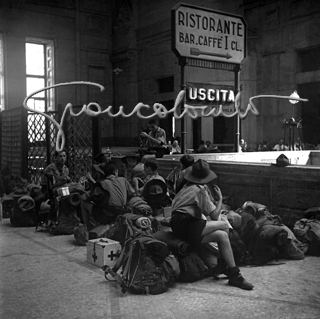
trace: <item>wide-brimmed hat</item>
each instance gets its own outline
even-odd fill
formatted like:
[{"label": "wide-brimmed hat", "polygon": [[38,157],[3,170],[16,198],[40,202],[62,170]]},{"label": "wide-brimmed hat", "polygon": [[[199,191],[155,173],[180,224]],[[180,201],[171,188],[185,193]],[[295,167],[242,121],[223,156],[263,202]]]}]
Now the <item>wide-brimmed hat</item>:
[{"label": "wide-brimmed hat", "polygon": [[290,162],[288,158],[283,154],[281,154],[276,160],[276,164],[272,163],[272,165],[277,166],[284,167],[290,165]]},{"label": "wide-brimmed hat", "polygon": [[210,169],[209,165],[205,160],[199,159],[194,163],[194,164],[186,169],[184,176],[184,178],[188,181],[195,183],[201,184],[205,184],[217,178],[217,175],[211,170]]},{"label": "wide-brimmed hat", "polygon": [[102,162],[107,162],[107,159],[104,153],[100,153],[95,156],[94,157],[94,161],[99,164],[104,163]]},{"label": "wide-brimmed hat", "polygon": [[167,190],[167,186],[166,183],[159,179],[153,179],[149,181],[148,181],[145,185],[142,192],[142,197],[149,203],[155,202],[159,202],[163,201],[166,195]]},{"label": "wide-brimmed hat", "polygon": [[127,159],[130,158],[136,158],[139,162],[141,158],[140,154],[134,152],[130,152],[128,153],[123,157],[122,156],[121,160],[126,166],[127,164]]},{"label": "wide-brimmed hat", "polygon": [[110,197],[110,193],[106,187],[104,182],[98,182],[93,185],[90,195],[91,193],[91,199],[95,204],[99,206],[103,206],[107,205]]},{"label": "wide-brimmed hat", "polygon": [[102,168],[100,167],[104,164],[98,164],[100,165],[96,164],[93,164],[94,169],[100,173],[104,175],[105,175],[105,174]]}]

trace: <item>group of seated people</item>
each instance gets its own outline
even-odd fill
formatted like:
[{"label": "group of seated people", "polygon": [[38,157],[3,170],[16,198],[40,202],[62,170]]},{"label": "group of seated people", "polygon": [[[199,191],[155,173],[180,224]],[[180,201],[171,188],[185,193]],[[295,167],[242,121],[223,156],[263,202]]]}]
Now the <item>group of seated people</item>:
[{"label": "group of seated people", "polygon": [[208,153],[219,152],[218,147],[213,145],[212,144],[210,141],[206,141],[202,140],[200,141],[200,145],[196,151],[198,153]]},{"label": "group of seated people", "polygon": [[[185,241],[192,247],[201,243],[216,242],[221,253],[222,259],[214,270],[216,276],[223,273],[228,274],[229,284],[244,289],[251,290],[254,286],[243,278],[238,267],[236,266],[228,236],[229,223],[221,216],[222,200],[222,194],[218,186],[211,186],[217,198],[213,197],[212,192],[207,184],[212,182],[217,176],[210,168],[208,163],[201,159],[195,162],[193,157],[187,154],[180,158],[181,167],[176,172],[174,183],[172,200],[169,204],[172,210],[172,216],[170,224],[173,234],[178,238]],[[131,170],[125,170],[124,176],[118,176],[118,167],[114,161],[103,161],[98,164],[94,164],[94,175],[90,176],[93,192],[89,192],[90,197],[84,197],[81,203],[81,211],[82,217],[89,228],[113,223],[118,215],[126,212],[125,208],[132,198],[139,197],[147,199],[145,191],[149,183],[156,180],[166,184],[166,179],[158,174],[158,161],[154,158],[148,158],[142,163],[139,153],[129,153],[121,159],[125,166]],[[68,170],[65,165],[66,157],[65,151],[56,152],[56,161],[45,169],[42,184],[46,188],[48,184],[47,177],[52,175],[57,185],[61,182],[69,183]],[[97,207],[92,199],[95,195],[93,186],[98,184],[108,193],[102,205]],[[155,194],[159,190],[154,188]],[[159,194],[164,190],[160,188]]]},{"label": "group of seated people", "polygon": [[[158,183],[164,190],[165,180],[158,172],[158,161],[152,157],[146,159],[142,164],[140,154],[132,152],[128,154],[121,159],[125,167],[124,176],[118,176],[118,164],[113,161],[108,161],[103,156],[99,158],[94,158],[98,161],[93,166],[93,174],[87,172],[87,178],[90,183],[90,188],[83,192],[81,207],[83,205],[85,211],[89,209],[89,215],[93,212],[93,216],[97,223],[104,224],[109,224],[113,222],[118,214],[123,210],[132,197],[140,197],[144,199],[149,196],[145,195],[146,191],[150,193],[148,182],[154,180],[161,181]],[[67,187],[71,188],[78,183],[73,183],[69,176],[69,170],[66,165],[66,152],[63,150],[55,153],[55,161],[47,166],[43,172],[41,181],[42,191],[48,197],[54,197],[55,192],[52,190]],[[103,202],[104,208],[100,213],[97,209],[92,210],[91,199],[90,197],[95,190],[96,185],[100,186],[102,190],[105,190],[105,196],[107,200]],[[149,203],[151,208],[153,208],[153,203]]]},{"label": "group of seated people", "polygon": [[[199,245],[213,242],[217,244],[219,252],[218,264],[211,270],[214,277],[224,274],[229,278],[229,284],[240,288],[249,290],[253,289],[253,285],[243,278],[236,263],[229,236],[231,229],[235,226],[225,214],[221,189],[213,183],[217,176],[210,168],[209,164],[204,160],[200,159],[196,161],[189,153],[180,157],[180,166],[164,178],[158,171],[159,162],[154,157],[146,158],[143,162],[139,153],[129,153],[120,159],[125,166],[124,176],[118,176],[118,165],[113,161],[108,161],[102,156],[93,166],[93,174],[88,174],[88,178],[91,182],[90,190],[81,192],[81,202],[77,207],[81,210],[77,212],[80,220],[90,230],[94,229],[99,226],[112,224],[119,215],[131,212],[129,205],[138,202],[151,208],[143,215],[153,217],[159,212],[151,207],[155,199],[160,194],[162,207],[170,207],[171,214],[169,221],[171,231],[176,238],[185,242],[194,250]],[[66,165],[66,151],[60,151],[55,154],[55,161],[45,169],[41,183],[43,194],[51,192],[51,196],[58,197],[58,201],[63,202],[63,198],[67,198],[65,191],[67,187],[70,194],[74,185],[69,176],[69,171]],[[163,196],[170,197],[170,201],[166,202]],[[75,186],[76,192],[80,189]]]},{"label": "group of seated people", "polygon": [[[132,152],[121,158],[125,168],[123,177],[118,175],[118,165],[113,160],[109,161],[101,154],[95,158],[96,162],[93,166],[93,174],[88,174],[87,177],[91,185],[90,190],[82,190],[79,217],[89,230],[101,225],[110,225],[115,221],[118,215],[126,213],[130,204],[138,201],[151,208],[146,215],[153,216],[158,212],[151,207],[158,195],[161,200],[159,205],[170,206],[171,211],[170,226],[175,237],[186,242],[192,247],[202,244],[214,242],[218,245],[220,255],[217,266],[212,270],[215,277],[225,273],[229,279],[229,284],[247,290],[253,289],[253,285],[245,280],[242,276],[239,269],[236,265],[228,234],[232,226],[223,212],[223,198],[220,188],[212,182],[218,177],[210,168],[208,163],[204,160],[200,159],[196,161],[189,153],[180,157],[180,167],[174,170],[165,178],[158,173],[158,167],[159,163],[154,156],[148,156],[142,161],[141,154]],[[55,153],[55,161],[44,169],[41,185],[43,193],[53,197],[63,197],[65,187],[70,192],[74,184],[70,178],[66,163],[67,153],[63,150]],[[165,197],[170,200],[166,202]]]},{"label": "group of seated people", "polygon": [[271,145],[267,140],[263,140],[263,142],[257,145],[257,151],[285,151],[292,150],[296,151],[303,150],[313,149],[310,144],[298,142],[299,141],[294,142],[290,149],[288,145],[286,145],[283,139],[279,139],[278,143],[274,144],[274,146]]}]

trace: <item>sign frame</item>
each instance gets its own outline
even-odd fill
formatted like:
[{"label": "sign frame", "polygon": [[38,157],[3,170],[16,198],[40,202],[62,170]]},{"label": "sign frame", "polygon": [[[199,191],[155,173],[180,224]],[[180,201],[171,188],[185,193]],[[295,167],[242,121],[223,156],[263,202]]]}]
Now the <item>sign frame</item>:
[{"label": "sign frame", "polygon": [[[183,57],[193,59],[197,59],[209,61],[216,61],[224,63],[241,64],[246,57],[247,49],[247,24],[242,16],[202,7],[179,2],[175,5],[171,11],[172,35],[171,37],[172,41],[172,50],[179,59]],[[201,51],[199,48],[200,45],[197,39],[202,39],[206,36],[190,34],[191,39],[188,40],[195,46],[191,47],[187,44],[185,49],[191,53],[184,54],[180,52],[183,45],[179,47],[179,43],[177,37],[177,32],[179,28],[177,25],[177,12],[180,8],[197,10],[204,14],[203,21],[208,22],[208,18],[206,15],[210,14],[214,15],[220,19],[231,19],[234,21],[240,21],[243,27],[243,43],[236,44],[235,57],[230,56],[231,46],[231,42],[237,43],[235,41],[227,42],[230,41],[227,36],[225,39],[221,35],[220,38],[208,37],[212,46],[216,46],[216,48],[210,48],[212,52],[207,47],[207,51]],[[186,18],[185,23],[190,25],[200,24],[199,20],[197,20],[185,17]],[[212,17],[210,24],[210,29],[215,27],[211,24],[216,22]],[[219,45],[217,42],[213,43],[213,41],[219,41],[220,40]],[[220,26],[222,32],[222,23]],[[235,40],[238,37],[234,36]]]}]

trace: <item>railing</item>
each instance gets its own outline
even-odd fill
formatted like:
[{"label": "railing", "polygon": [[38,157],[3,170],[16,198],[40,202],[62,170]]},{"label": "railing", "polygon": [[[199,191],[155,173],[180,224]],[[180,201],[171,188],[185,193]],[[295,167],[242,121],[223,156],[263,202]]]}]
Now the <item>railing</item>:
[{"label": "railing", "polygon": [[0,138],[0,164],[1,170],[5,168],[9,169],[12,175],[16,175],[24,177],[27,177],[27,155],[26,151],[27,143],[26,144],[27,138],[26,115],[27,111],[22,106],[13,109],[7,110],[0,112],[1,131]]},{"label": "railing", "polygon": [[[13,175],[27,178],[29,182],[36,184],[40,183],[42,171],[52,160],[55,150],[55,144],[57,133],[57,128],[45,117],[37,113],[29,112],[22,106],[17,108],[7,110],[0,112],[0,170],[5,169]],[[91,170],[93,156],[100,152],[99,124],[98,119],[83,115],[76,117],[68,116],[64,127],[66,135],[66,147],[69,169],[74,181],[78,181],[83,178],[87,172]],[[47,113],[59,122],[61,117],[61,111]]]}]

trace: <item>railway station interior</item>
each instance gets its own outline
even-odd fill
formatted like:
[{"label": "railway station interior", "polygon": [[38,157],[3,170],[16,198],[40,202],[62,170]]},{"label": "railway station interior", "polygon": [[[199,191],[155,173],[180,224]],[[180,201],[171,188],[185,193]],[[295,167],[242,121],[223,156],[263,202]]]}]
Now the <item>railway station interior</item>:
[{"label": "railway station interior", "polygon": [[[170,0],[0,0],[0,319],[31,318],[149,318],[177,319],[184,318],[263,318],[320,318],[319,258],[320,251],[320,2],[316,0]],[[80,243],[74,229],[90,221],[88,207],[94,212],[94,187],[99,172],[105,177],[104,163],[116,163],[118,177],[127,179],[136,165],[157,162],[155,172],[164,182],[163,197],[147,197],[140,186],[130,186],[141,198],[141,212],[145,212],[161,231],[171,234],[172,203],[177,195],[176,186],[183,167],[180,160],[186,156],[196,163],[204,163],[216,175],[214,181],[223,195],[221,213],[246,246],[248,258],[236,263],[245,279],[255,286],[251,291],[228,284],[228,276],[209,276],[210,270],[222,256],[215,242],[210,247],[210,261],[201,258],[207,273],[198,280],[191,281],[175,280],[165,292],[158,294],[135,294],[124,289],[96,263],[96,245],[89,240],[99,240],[104,250],[104,235],[111,234],[112,227],[102,222]],[[78,223],[69,233],[54,233],[47,220],[39,218],[62,210],[68,204]],[[256,249],[258,240],[243,237],[245,216],[249,214],[255,221],[255,237],[266,226],[282,229],[267,244],[264,236],[265,251]],[[43,177],[48,167],[57,161],[62,148],[70,179],[56,189]],[[145,135],[152,136],[152,118],[165,134],[165,141],[148,153],[142,153]],[[18,222],[16,210],[23,213],[32,211],[32,222]],[[217,203],[212,186],[207,187],[211,200]],[[254,246],[260,259],[258,263],[250,253]],[[129,211],[139,211],[133,203]],[[140,159],[133,165],[129,158]],[[123,247],[119,242],[118,258]],[[45,188],[47,197],[41,197]]]}]

